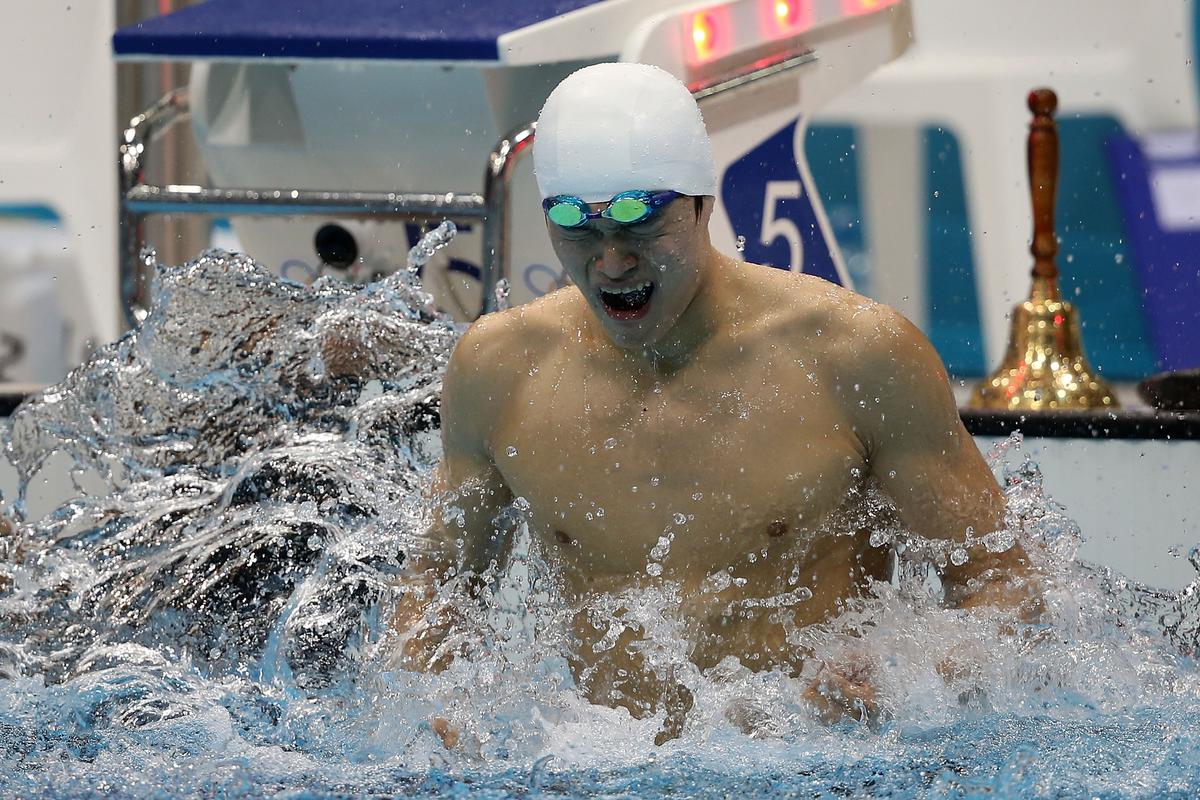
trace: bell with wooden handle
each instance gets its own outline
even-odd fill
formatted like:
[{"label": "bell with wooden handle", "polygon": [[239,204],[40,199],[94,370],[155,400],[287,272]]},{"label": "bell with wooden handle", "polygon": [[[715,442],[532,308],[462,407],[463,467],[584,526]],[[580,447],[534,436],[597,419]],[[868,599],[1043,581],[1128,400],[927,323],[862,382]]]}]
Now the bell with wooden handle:
[{"label": "bell with wooden handle", "polygon": [[1058,135],[1052,116],[1058,103],[1054,91],[1043,87],[1030,92],[1027,103],[1034,115],[1028,141],[1028,166],[1031,189],[1034,224],[1031,252],[1034,258],[1030,299],[1014,307],[1008,348],[1000,368],[976,386],[968,405],[974,408],[1040,410],[1114,408],[1119,405],[1112,391],[1095,373],[1084,356],[1078,311],[1061,297],[1055,260],[1058,244],[1054,229],[1054,207],[1058,170]]}]

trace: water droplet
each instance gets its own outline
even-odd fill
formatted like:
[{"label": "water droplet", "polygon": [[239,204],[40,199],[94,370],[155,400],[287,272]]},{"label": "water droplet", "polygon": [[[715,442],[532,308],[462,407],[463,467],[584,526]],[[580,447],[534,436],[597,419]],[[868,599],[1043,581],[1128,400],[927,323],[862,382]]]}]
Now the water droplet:
[{"label": "water droplet", "polygon": [[494,290],[495,307],[499,311],[503,311],[509,309],[510,282],[508,278],[502,278],[495,283]]},{"label": "water droplet", "polygon": [[983,536],[981,540],[988,551],[994,553],[1004,552],[1012,548],[1016,542],[1016,536],[1009,530],[1001,529]]},{"label": "water droplet", "polygon": [[604,448],[610,450],[615,448],[617,444],[617,439],[611,437],[604,441]]},{"label": "water droplet", "polygon": [[508,457],[515,457],[518,453],[518,449],[511,445],[506,448],[505,452]]},{"label": "water droplet", "polygon": [[950,562],[956,566],[961,566],[968,561],[968,556],[966,550],[960,547],[961,548],[955,548],[950,554]]},{"label": "water droplet", "polygon": [[1200,546],[1196,546],[1189,550],[1188,557],[1189,562],[1197,572],[1200,572]]},{"label": "water droplet", "polygon": [[683,513],[679,512],[675,512],[673,516],[674,522],[679,525],[683,525],[687,523],[687,518]]}]

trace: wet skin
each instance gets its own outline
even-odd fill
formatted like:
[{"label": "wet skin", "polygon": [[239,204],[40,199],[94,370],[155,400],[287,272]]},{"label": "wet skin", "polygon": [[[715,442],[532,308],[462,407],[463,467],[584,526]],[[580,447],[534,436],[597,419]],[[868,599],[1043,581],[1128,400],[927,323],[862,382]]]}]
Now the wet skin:
[{"label": "wet skin", "polygon": [[[580,233],[550,229],[555,248],[574,285],[520,307],[479,319],[458,344],[447,373],[443,397],[444,458],[436,478],[437,495],[464,512],[461,526],[444,519],[441,534],[475,570],[504,555],[491,519],[516,496],[529,501],[533,533],[557,567],[574,601],[666,580],[678,585],[693,661],[704,669],[731,655],[750,668],[799,671],[805,655],[785,640],[788,630],[829,619],[872,578],[887,578],[891,554],[868,544],[865,526],[855,521],[868,483],[890,496],[904,526],[926,537],[958,540],[1002,527],[1003,501],[995,480],[960,421],[941,363],[925,338],[894,311],[819,279],[740,262],[714,251],[706,234],[711,198],[697,215],[691,197],[669,205],[651,225],[623,228],[601,219]],[[662,705],[687,710],[669,676],[647,674],[635,645],[641,632],[634,626],[614,648],[595,654],[592,647],[609,626],[594,627],[581,612],[574,628],[579,645],[573,666],[582,687],[595,702],[622,705],[641,716]],[[943,575],[951,600],[962,606],[1017,603],[1006,577],[1025,571],[1020,547],[998,555],[979,554]],[[639,320],[611,315],[599,290],[633,286],[649,279],[655,286]],[[415,593],[396,618],[401,630],[414,624],[422,607]],[[421,662],[437,635],[409,639],[411,661]],[[833,677],[844,692],[869,700],[856,675]],[[665,557],[651,554],[666,532],[674,534]],[[772,608],[755,601],[782,596]],[[431,576],[445,566],[429,563]]]}]

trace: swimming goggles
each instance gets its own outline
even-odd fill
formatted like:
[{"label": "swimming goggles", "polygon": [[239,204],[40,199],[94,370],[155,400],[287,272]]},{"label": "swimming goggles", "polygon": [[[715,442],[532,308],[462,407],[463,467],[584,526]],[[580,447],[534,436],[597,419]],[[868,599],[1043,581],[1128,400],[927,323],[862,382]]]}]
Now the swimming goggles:
[{"label": "swimming goggles", "polygon": [[567,195],[558,195],[545,199],[542,205],[548,219],[562,228],[579,228],[592,219],[605,218],[624,225],[630,225],[644,221],[681,194],[670,190],[653,193],[642,190],[630,190],[615,195],[601,211],[591,211],[588,204],[578,197]]}]

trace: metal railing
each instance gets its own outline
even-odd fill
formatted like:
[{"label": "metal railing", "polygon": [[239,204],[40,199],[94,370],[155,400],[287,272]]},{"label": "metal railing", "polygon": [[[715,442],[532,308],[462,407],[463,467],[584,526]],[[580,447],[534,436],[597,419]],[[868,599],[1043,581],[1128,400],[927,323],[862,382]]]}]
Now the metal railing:
[{"label": "metal railing", "polygon": [[414,221],[483,221],[483,254],[481,274],[481,308],[484,313],[495,309],[494,283],[508,274],[508,260],[511,250],[509,234],[509,185],[519,157],[533,140],[534,124],[523,126],[502,139],[488,158],[483,194],[466,193],[327,191],[277,188],[259,189],[226,189],[175,185],[157,186],[144,183],[144,167],[150,145],[176,124],[186,119],[189,112],[187,89],[175,89],[132,120],[122,134],[119,150],[119,264],[122,307],[127,325],[136,326],[146,315],[148,290],[141,259],[145,240],[144,218],[152,214],[182,214],[282,216],[381,216]]}]

